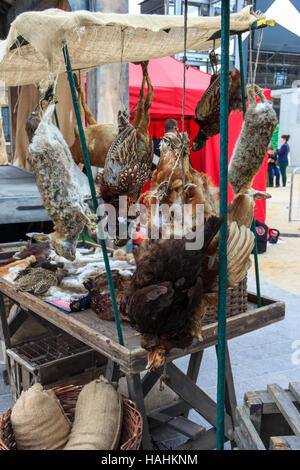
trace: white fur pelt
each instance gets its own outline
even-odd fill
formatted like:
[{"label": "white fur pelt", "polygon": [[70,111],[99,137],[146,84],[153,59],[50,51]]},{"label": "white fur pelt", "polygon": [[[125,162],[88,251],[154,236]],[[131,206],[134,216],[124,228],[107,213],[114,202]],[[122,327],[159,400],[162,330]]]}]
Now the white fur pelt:
[{"label": "white fur pelt", "polygon": [[70,151],[60,131],[51,121],[55,106],[52,102],[45,112],[32,140],[29,150],[30,159],[37,184],[43,200],[44,205],[54,224],[55,233],[50,234],[50,240],[53,248],[57,254],[71,260],[75,259],[77,239],[85,226],[95,228],[91,221],[92,215],[84,200],[84,176],[73,161]]},{"label": "white fur pelt", "polygon": [[254,178],[261,166],[265,157],[266,152],[274,131],[278,122],[276,113],[273,108],[272,103],[266,100],[261,90],[256,91],[262,103],[256,104],[254,91],[252,86],[248,93],[250,104],[246,113],[243,125],[242,130],[235,146],[232,158],[229,167],[229,181],[235,193],[246,193],[251,190],[251,186]]}]

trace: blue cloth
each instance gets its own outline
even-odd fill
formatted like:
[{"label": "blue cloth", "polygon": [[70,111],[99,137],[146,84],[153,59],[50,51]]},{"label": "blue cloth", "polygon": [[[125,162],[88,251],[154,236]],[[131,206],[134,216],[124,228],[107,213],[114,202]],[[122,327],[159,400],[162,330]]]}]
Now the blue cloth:
[{"label": "blue cloth", "polygon": [[284,143],[280,148],[281,149],[277,149],[276,154],[278,158],[277,159],[278,163],[288,162],[288,154],[290,150],[288,143]]}]

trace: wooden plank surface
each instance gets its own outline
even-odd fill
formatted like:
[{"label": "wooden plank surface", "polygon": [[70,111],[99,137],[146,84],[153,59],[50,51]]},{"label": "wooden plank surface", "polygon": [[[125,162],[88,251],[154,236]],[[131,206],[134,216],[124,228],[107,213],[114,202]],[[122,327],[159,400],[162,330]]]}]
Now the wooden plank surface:
[{"label": "wooden plank surface", "polygon": [[[167,366],[167,377],[165,380],[166,385],[176,393],[211,424],[216,427],[217,421],[217,404],[204,392],[189,378],[179,369],[174,364],[170,363]],[[231,439],[233,434],[231,420],[229,415],[225,412],[224,423],[224,431],[227,438]]]},{"label": "wooden plank surface", "polygon": [[299,412],[287,394],[284,389],[282,389],[279,385],[275,384],[269,384],[267,387],[268,391],[273,397],[275,401],[277,406],[281,412],[296,436],[300,437],[300,414]]},{"label": "wooden plank surface", "polygon": [[237,425],[240,430],[240,434],[239,437],[244,436],[244,449],[251,450],[266,450],[264,445],[251,420],[249,415],[244,407],[236,407],[236,417]]},{"label": "wooden plank surface", "polygon": [[300,405],[300,382],[292,382],[290,383],[289,384],[289,389]]},{"label": "wooden plank surface", "polygon": [[[266,390],[262,390],[260,391],[250,392],[246,392],[244,396],[244,405],[249,408],[250,408],[253,394],[254,392],[256,394],[259,400],[262,405],[262,414],[265,415],[272,414],[276,414],[280,413],[280,411],[274,399],[271,394],[267,391]],[[290,399],[293,403],[297,403],[297,400],[292,393],[288,390],[286,390],[286,392]]]},{"label": "wooden plank surface", "polygon": [[270,445],[269,449],[272,450],[300,450],[300,440],[298,437],[294,436],[282,436],[278,437],[271,437],[270,440]]},{"label": "wooden plank surface", "polygon": [[[115,323],[101,320],[91,309],[76,313],[67,314],[28,293],[17,292],[13,285],[0,278],[0,291],[16,302],[25,310],[31,311],[75,337],[95,350],[109,357],[120,365],[121,369],[127,373],[136,373],[144,370],[147,362],[147,352],[140,347],[140,336],[127,322],[122,322],[122,327],[125,346],[119,345]],[[249,310],[242,314],[227,319],[227,339],[233,338],[261,328],[272,323],[282,320],[284,316],[285,307],[283,302],[275,301],[257,310],[255,303],[249,304]],[[195,340],[188,349],[172,349],[167,358],[168,362],[180,357],[197,352],[217,343],[218,329],[217,322],[204,326],[202,331],[203,341]]]}]

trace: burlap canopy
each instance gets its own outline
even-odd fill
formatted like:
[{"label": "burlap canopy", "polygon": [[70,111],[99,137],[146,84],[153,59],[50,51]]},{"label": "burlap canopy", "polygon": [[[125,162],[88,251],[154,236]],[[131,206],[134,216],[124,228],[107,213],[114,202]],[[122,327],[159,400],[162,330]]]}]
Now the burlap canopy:
[{"label": "burlap canopy", "polygon": [[[184,48],[184,16],[148,15],[139,15],[92,13],[87,11],[67,12],[56,9],[51,9],[40,12],[29,12],[21,14],[11,25],[10,31],[6,40],[0,42],[0,80],[4,81],[6,86],[12,86],[36,83],[47,76],[50,69],[55,75],[65,70],[62,48],[63,42],[67,43],[71,59],[72,67],[76,69],[88,69],[102,64],[118,62],[135,62],[172,55],[183,52]],[[221,17],[188,17],[187,50],[208,50],[212,48],[214,43],[212,38],[221,28]],[[249,5],[241,11],[230,16],[230,29],[235,32],[247,30],[258,18]],[[221,44],[218,37],[215,42],[215,48]]]}]

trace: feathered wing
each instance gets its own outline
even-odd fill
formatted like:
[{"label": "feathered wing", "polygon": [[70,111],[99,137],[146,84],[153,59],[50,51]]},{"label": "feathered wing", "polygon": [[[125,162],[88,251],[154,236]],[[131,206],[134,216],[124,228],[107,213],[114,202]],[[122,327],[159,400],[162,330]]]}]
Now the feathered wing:
[{"label": "feathered wing", "polygon": [[249,259],[254,247],[254,235],[252,231],[245,226],[239,227],[236,222],[232,222],[228,227],[227,250],[227,268],[228,284],[231,288],[243,280],[246,276],[249,264]]},{"label": "feathered wing", "polygon": [[[208,138],[217,135],[220,131],[220,97],[221,91],[220,74],[216,74],[212,76],[210,85],[203,95],[196,108],[194,118],[200,128],[198,133],[194,140],[192,147],[192,151],[197,151],[204,147]],[[240,73],[236,68],[235,70],[229,72],[229,113],[232,111],[241,111],[243,105],[241,91],[241,80]]]}]

